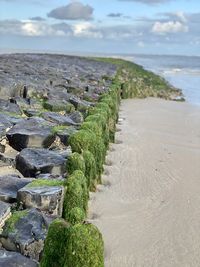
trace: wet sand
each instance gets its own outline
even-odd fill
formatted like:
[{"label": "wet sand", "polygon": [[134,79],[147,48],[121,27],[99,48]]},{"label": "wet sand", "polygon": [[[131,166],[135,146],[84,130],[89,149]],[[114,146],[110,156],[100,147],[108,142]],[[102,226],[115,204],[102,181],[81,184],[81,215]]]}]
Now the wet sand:
[{"label": "wet sand", "polygon": [[107,159],[107,164],[103,178],[104,185],[98,186],[98,192],[91,195],[90,208],[90,215],[91,222],[98,226],[103,235],[105,243],[105,267],[193,267],[200,266],[200,107],[194,107],[185,103],[170,102],[157,99],[146,99],[144,100],[126,100],[122,101],[120,116],[116,138],[117,142],[111,146]]}]

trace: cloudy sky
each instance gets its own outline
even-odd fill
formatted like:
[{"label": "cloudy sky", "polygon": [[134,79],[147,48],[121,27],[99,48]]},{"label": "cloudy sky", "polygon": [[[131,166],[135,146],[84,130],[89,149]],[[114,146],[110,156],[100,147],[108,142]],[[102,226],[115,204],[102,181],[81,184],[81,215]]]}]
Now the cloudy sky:
[{"label": "cloudy sky", "polygon": [[167,54],[200,55],[200,0],[78,0],[0,0],[0,51],[9,50],[30,50],[70,52],[82,52],[123,53]]}]

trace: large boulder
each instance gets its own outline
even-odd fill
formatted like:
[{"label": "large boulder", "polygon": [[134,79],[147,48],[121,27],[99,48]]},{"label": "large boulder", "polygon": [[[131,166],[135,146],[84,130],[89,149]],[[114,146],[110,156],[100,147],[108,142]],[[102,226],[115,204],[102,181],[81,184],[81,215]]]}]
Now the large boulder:
[{"label": "large boulder", "polygon": [[37,262],[26,257],[21,255],[20,253],[12,252],[4,250],[0,250],[0,266],[3,267],[37,267],[39,266],[38,262]]},{"label": "large boulder", "polygon": [[7,219],[8,219],[11,214],[10,205],[1,201],[0,202],[0,229],[2,228],[6,220]]},{"label": "large boulder", "polygon": [[21,113],[20,107],[17,104],[13,103],[9,103],[11,102],[7,100],[0,99],[0,112],[5,112],[17,114],[21,115],[22,111]]},{"label": "large boulder", "polygon": [[36,177],[38,174],[43,173],[49,173],[55,175],[62,175],[64,174],[66,170],[65,169],[66,159],[61,155],[53,151],[51,151],[47,149],[34,149],[26,148],[19,153],[16,158],[16,168],[26,177]]},{"label": "large boulder", "polygon": [[50,111],[55,112],[65,111],[69,113],[70,112],[71,112],[75,109],[73,105],[64,99],[57,99],[56,100],[55,95],[53,99],[50,99],[46,101],[45,100],[44,107],[45,108]]},{"label": "large boulder", "polygon": [[36,118],[31,118],[21,122],[17,124],[12,128],[8,131],[6,135],[9,141],[9,143],[12,147],[18,151],[20,151],[25,148],[30,147],[42,147],[46,148],[48,147],[54,142],[55,138],[54,134],[52,132],[52,126],[47,122],[44,119],[35,117]]},{"label": "large boulder", "polygon": [[24,208],[33,208],[33,207],[37,208],[42,211],[49,214],[60,217],[62,216],[62,212],[64,196],[64,187],[62,186],[56,186],[52,185],[52,186],[45,185],[45,181],[44,180],[44,185],[36,186],[30,184],[30,185],[24,187],[18,191],[18,198],[19,202],[23,204]]},{"label": "large boulder", "polygon": [[6,222],[3,228],[3,232],[0,235],[0,241],[5,249],[12,251],[19,252],[23,255],[27,256],[38,261],[39,261],[44,245],[44,241],[47,234],[48,225],[43,214],[35,209],[30,209],[32,210],[27,210],[14,212],[10,218]]},{"label": "large boulder", "polygon": [[19,176],[15,175],[7,175],[3,176],[0,176],[0,200],[2,201],[11,203],[16,202],[17,198],[17,194],[18,190],[22,188],[31,182],[32,182],[33,179],[21,178]]},{"label": "large boulder", "polygon": [[54,112],[44,112],[42,115],[43,118],[48,121],[54,123],[58,125],[69,126],[76,126],[77,124],[77,123],[73,121],[70,117],[66,115],[62,115],[58,113]]}]

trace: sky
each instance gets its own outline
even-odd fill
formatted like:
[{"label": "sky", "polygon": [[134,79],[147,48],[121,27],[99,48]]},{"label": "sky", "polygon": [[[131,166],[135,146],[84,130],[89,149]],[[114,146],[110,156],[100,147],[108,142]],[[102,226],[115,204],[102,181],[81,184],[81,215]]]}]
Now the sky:
[{"label": "sky", "polygon": [[89,0],[0,0],[0,52],[18,50],[38,51],[72,53],[76,52],[83,53],[129,54],[154,54],[187,55],[200,55],[200,0]]}]

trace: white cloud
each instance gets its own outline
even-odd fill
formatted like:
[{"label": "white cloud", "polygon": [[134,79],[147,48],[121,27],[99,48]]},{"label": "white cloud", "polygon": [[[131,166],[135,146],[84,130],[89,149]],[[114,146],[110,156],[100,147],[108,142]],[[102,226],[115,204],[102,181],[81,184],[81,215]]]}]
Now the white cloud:
[{"label": "white cloud", "polygon": [[145,47],[145,45],[143,41],[140,41],[137,43],[138,47],[142,47],[141,48]]},{"label": "white cloud", "polygon": [[76,37],[87,37],[98,38],[102,38],[103,36],[102,34],[92,23],[88,22],[81,22],[83,23],[78,23],[74,25],[73,25],[72,29],[73,31],[73,35]]},{"label": "white cloud", "polygon": [[160,34],[173,33],[184,32],[188,32],[188,26],[183,23],[182,23],[179,21],[169,21],[167,22],[155,22],[152,28],[152,32],[156,34]]}]

